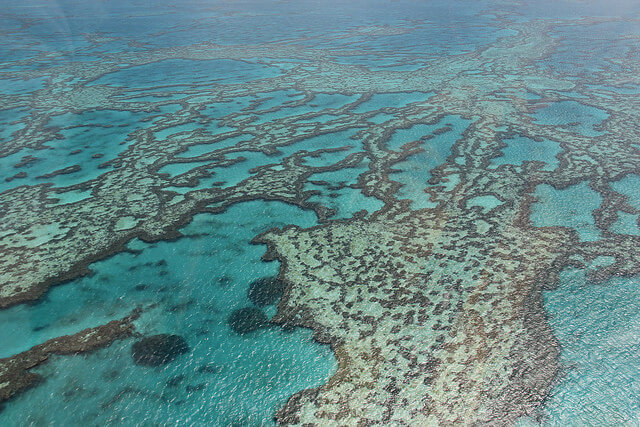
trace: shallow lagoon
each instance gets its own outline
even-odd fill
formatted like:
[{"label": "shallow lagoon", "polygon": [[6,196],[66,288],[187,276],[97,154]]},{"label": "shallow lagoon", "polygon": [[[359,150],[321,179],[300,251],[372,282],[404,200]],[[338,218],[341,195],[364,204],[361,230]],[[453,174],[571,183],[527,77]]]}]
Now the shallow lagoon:
[{"label": "shallow lagoon", "polygon": [[[293,224],[309,227],[316,223],[315,214],[278,202],[248,202],[235,205],[222,214],[202,214],[181,231],[185,236],[175,241],[151,244],[135,241],[128,245],[129,251],[92,265],[92,275],[56,287],[38,304],[14,307],[0,312],[2,324],[22,326],[0,330],[3,357],[20,352],[48,339],[98,325],[115,318],[123,317],[136,306],[149,307],[136,323],[140,332],[145,334],[164,333],[181,334],[193,350],[166,367],[154,368],[134,366],[130,354],[131,338],[89,355],[78,357],[59,356],[41,370],[48,379],[43,385],[22,395],[3,411],[2,418],[13,425],[47,422],[55,425],[117,422],[130,424],[189,421],[190,423],[241,424],[271,424],[273,413],[295,392],[322,384],[335,372],[336,362],[328,346],[315,343],[310,330],[298,329],[286,331],[276,325],[241,336],[229,329],[228,318],[235,309],[253,305],[246,295],[253,279],[278,275],[278,262],[265,262],[260,259],[265,246],[249,244],[254,236],[272,227]],[[275,314],[275,305],[263,309],[268,316]],[[32,407],[33,400],[40,402],[36,411]]]}]

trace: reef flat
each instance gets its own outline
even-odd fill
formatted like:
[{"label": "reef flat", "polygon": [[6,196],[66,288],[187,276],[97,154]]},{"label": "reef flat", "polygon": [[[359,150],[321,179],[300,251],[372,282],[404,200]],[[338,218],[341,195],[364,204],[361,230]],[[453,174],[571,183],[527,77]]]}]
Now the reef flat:
[{"label": "reef flat", "polygon": [[[7,16],[6,38],[20,45],[41,37],[53,45],[51,49],[26,49],[24,58],[8,52],[0,67],[0,79],[8,87],[0,95],[2,181],[0,187],[0,308],[17,313],[26,304],[48,304],[48,294],[92,279],[94,265],[118,254],[140,251],[131,247],[202,239],[185,231],[200,213],[216,218],[244,205],[237,227],[262,214],[260,203],[277,203],[316,214],[313,223],[289,211],[268,216],[241,238],[268,247],[262,262],[280,261],[278,277],[242,276],[247,286],[258,280],[284,287],[267,303],[228,304],[239,317],[223,327],[250,341],[251,333],[270,334],[272,325],[310,328],[317,343],[329,344],[339,366],[328,380],[290,390],[286,402],[273,400],[275,419],[282,424],[514,424],[524,416],[545,421],[544,403],[563,376],[562,349],[544,306],[544,293],[560,287],[567,268],[585,271],[591,284],[640,275],[637,182],[640,171],[640,63],[639,59],[640,11],[632,5],[623,17],[584,4],[551,11],[509,2],[460,2],[456,12],[443,12],[440,5],[380,5],[375,18],[334,22],[328,32],[307,21],[257,36],[237,30],[231,38],[200,30],[213,22],[225,27],[227,18],[250,27],[252,20],[229,5],[190,5],[205,16],[195,20],[183,10],[175,27],[138,37],[124,29],[43,36],[49,17],[28,18],[19,7]],[[179,301],[180,285],[174,299],[149,293],[140,301],[124,290],[118,308],[103,314],[103,324],[140,303],[161,305],[174,313],[199,304]],[[164,334],[154,310],[126,323],[128,332]],[[228,231],[203,256],[235,250],[241,259],[247,249]],[[276,16],[315,16],[319,11],[276,9],[251,3],[267,23]],[[183,289],[217,295],[211,284],[182,280]],[[55,336],[12,357],[46,351]],[[113,405],[132,395],[150,396],[123,385]],[[425,16],[432,10],[455,22],[447,26]],[[229,422],[230,416],[204,414],[201,422]],[[158,275],[171,273],[161,259],[150,265]],[[597,33],[599,49],[591,49],[583,32]],[[214,235],[221,226],[201,225],[197,232]],[[207,387],[190,384],[189,396]],[[158,406],[174,402],[161,393]],[[460,47],[448,31],[460,31]],[[203,304],[194,318],[211,309]],[[69,51],[66,36],[78,45]],[[221,274],[218,283],[234,281]],[[634,419],[629,412],[615,420]],[[188,330],[200,327],[189,319]]]}]

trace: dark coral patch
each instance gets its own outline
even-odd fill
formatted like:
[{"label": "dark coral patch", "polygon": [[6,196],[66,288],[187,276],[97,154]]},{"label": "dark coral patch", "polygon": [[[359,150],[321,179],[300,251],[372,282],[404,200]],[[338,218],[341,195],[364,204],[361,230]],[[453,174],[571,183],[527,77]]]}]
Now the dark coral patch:
[{"label": "dark coral patch", "polygon": [[184,381],[185,377],[184,375],[176,375],[178,376],[173,377],[166,382],[166,385],[171,388],[174,388],[180,385],[180,383]]},{"label": "dark coral patch", "polygon": [[232,330],[237,333],[242,335],[268,326],[269,322],[267,316],[260,309],[253,307],[245,307],[234,311],[228,318],[228,322]]},{"label": "dark coral patch", "polygon": [[223,371],[222,370],[222,366],[212,363],[210,363],[199,367],[197,371],[200,373],[213,374],[218,374]]},{"label": "dark coral patch", "polygon": [[286,283],[283,281],[275,277],[264,277],[256,280],[251,283],[248,292],[248,297],[256,306],[261,307],[273,304],[279,301],[286,287]]},{"label": "dark coral patch", "polygon": [[134,361],[137,365],[148,366],[161,366],[171,362],[181,354],[188,353],[190,349],[185,339],[178,335],[162,334],[156,335],[144,338],[134,343],[131,350],[132,356]]}]

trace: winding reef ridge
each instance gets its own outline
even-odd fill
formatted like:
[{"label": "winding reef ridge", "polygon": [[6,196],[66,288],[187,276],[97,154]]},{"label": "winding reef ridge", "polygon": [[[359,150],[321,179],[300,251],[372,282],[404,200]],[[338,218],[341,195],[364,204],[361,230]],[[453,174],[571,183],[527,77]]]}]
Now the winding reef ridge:
[{"label": "winding reef ridge", "polygon": [[[179,421],[188,416],[191,423],[269,423],[294,424],[333,425],[427,425],[627,422],[638,419],[637,409],[612,404],[596,413],[567,415],[562,409],[568,366],[561,354],[573,345],[557,337],[545,305],[545,292],[563,287],[562,273],[571,268],[587,272],[586,287],[640,275],[640,187],[640,7],[623,1],[614,12],[595,2],[373,2],[371,6],[337,5],[330,13],[307,2],[188,3],[179,10],[161,1],[153,11],[141,4],[81,5],[63,2],[58,12],[33,0],[3,12],[0,78],[0,307],[32,344],[0,343],[0,365],[19,368],[0,372],[0,417],[15,425],[37,420],[36,414],[19,414],[26,402],[41,399],[35,379],[30,370],[53,354],[89,352],[135,335],[179,334],[195,353],[169,362],[160,385],[126,385],[112,373],[113,386],[65,395],[66,415],[75,423],[86,419],[132,423]],[[211,390],[228,380],[223,364],[200,366],[198,348],[253,348],[255,339],[304,341],[303,335],[284,336],[297,327],[312,329],[318,367],[326,362],[318,343],[329,344],[337,364],[304,381],[290,380],[257,415],[246,409],[212,409],[232,394]],[[167,267],[171,255],[139,265],[134,261],[162,245],[185,244],[181,267]],[[248,295],[250,283],[286,284],[282,300],[257,303]],[[51,314],[51,326],[35,328],[32,310],[56,311],[57,291],[69,299],[69,314]],[[270,325],[242,323],[244,333],[235,335],[227,320],[233,311],[270,317]],[[130,355],[114,345],[87,356],[82,382],[95,375],[106,354]],[[258,365],[254,374],[267,394],[281,386]],[[99,342],[80,345],[84,332],[109,331]],[[278,280],[271,277],[257,265],[279,260]],[[249,242],[268,247],[261,260],[252,261]],[[204,276],[186,270],[189,263],[216,266]],[[96,403],[92,413],[79,411],[84,398]],[[86,24],[85,17],[104,16],[104,22]],[[195,252],[203,238],[212,239],[199,255]],[[150,278],[134,276],[138,268],[148,268]],[[134,376],[146,372],[126,360]],[[175,284],[155,283],[175,273]],[[315,213],[312,222],[293,207]],[[600,386],[593,386],[583,396],[595,396]],[[251,405],[239,394],[235,406]],[[21,362],[41,352],[37,363]],[[39,387],[61,387],[53,380]],[[226,264],[237,271],[222,275]],[[162,321],[167,313],[180,321]]]}]

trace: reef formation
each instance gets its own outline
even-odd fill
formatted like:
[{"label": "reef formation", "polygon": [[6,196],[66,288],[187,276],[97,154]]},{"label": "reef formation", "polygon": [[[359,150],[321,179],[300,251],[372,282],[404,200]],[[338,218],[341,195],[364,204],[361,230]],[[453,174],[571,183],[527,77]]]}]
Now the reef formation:
[{"label": "reef formation", "polygon": [[246,307],[235,310],[229,317],[229,324],[232,330],[240,335],[248,333],[258,330],[269,325],[269,319],[261,309],[254,307]]},{"label": "reef formation", "polygon": [[256,306],[261,307],[277,303],[281,298],[283,293],[286,288],[286,283],[278,278],[272,277],[268,277],[264,278],[261,278],[254,281],[249,285],[248,297]]},{"label": "reef formation", "polygon": [[176,358],[181,355],[189,352],[189,347],[185,339],[178,335],[172,334],[158,334],[152,336],[143,338],[133,344],[131,352],[134,363],[144,366],[161,366],[171,362]]},{"label": "reef formation", "polygon": [[[640,236],[611,230],[621,214],[640,215],[640,207],[613,184],[640,172],[639,120],[640,52],[634,43],[587,76],[568,73],[549,65],[553,56],[564,47],[558,32],[616,22],[637,23],[633,18],[517,19],[516,14],[494,12],[492,25],[508,33],[470,51],[424,59],[403,70],[413,55],[376,54],[377,59],[392,62],[387,69],[353,62],[370,51],[354,47],[308,47],[303,42],[224,45],[209,42],[103,53],[101,46],[109,40],[85,35],[94,59],[37,67],[47,54],[3,64],[0,79],[46,80],[45,85],[27,94],[0,94],[2,108],[29,112],[11,123],[20,125],[0,146],[0,154],[13,168],[0,199],[0,307],[5,308],[40,299],[51,286],[90,273],[89,264],[122,251],[132,239],[152,242],[182,237],[178,229],[202,212],[219,213],[237,203],[255,200],[280,201],[316,212],[320,225],[309,228],[285,225],[257,232],[254,242],[269,247],[264,259],[283,263],[278,279],[261,279],[250,288],[249,297],[259,308],[274,303],[283,294],[271,323],[311,328],[317,341],[331,345],[340,367],[327,384],[295,394],[275,416],[279,423],[347,424],[390,423],[440,424],[513,423],[525,414],[533,417],[559,376],[558,346],[542,305],[542,291],[558,285],[558,273],[568,266],[585,267],[594,260],[607,256],[613,262],[591,270],[593,280],[640,274]],[[91,129],[106,125],[91,122],[91,113],[104,110],[142,116],[106,156],[101,151],[90,155],[94,162],[74,163],[33,176],[31,169],[73,128],[58,124],[55,119],[73,114]],[[597,237],[586,241],[570,225],[533,223],[531,218],[540,185],[561,191],[584,183],[602,199],[592,215]],[[217,62],[238,81],[190,82],[175,90],[170,83],[158,83],[145,88],[117,85],[118,73],[159,65],[165,61]],[[72,346],[58,351],[59,338],[4,361],[21,365],[10,373],[23,379],[19,386],[6,385],[0,372],[0,389],[7,398],[33,382],[27,371],[48,354],[85,351]],[[574,123],[548,123],[536,114],[569,102],[602,116],[587,131]],[[517,138],[557,145],[557,154],[545,162],[537,154],[496,165]],[[258,307],[236,310],[228,322],[233,330],[242,335],[268,325],[268,318]],[[402,27],[356,27],[334,38],[391,37],[418,30],[423,23],[417,20]],[[448,144],[437,163],[411,178],[421,184],[413,200],[401,192],[408,186],[406,166]],[[342,193],[355,193],[372,206],[343,213]],[[129,320],[99,346],[130,332]],[[333,178],[335,173],[354,176],[351,182]],[[636,40],[636,32],[612,41]],[[454,122],[467,124],[456,135]]]},{"label": "reef formation", "polygon": [[0,403],[9,399],[23,390],[33,386],[43,380],[42,376],[30,370],[46,362],[52,355],[71,355],[89,352],[99,348],[107,346],[115,340],[133,335],[135,329],[132,322],[140,316],[141,311],[137,308],[128,316],[120,320],[115,320],[97,327],[83,330],[73,335],[55,338],[33,347],[26,351],[10,357],[0,359]]}]

